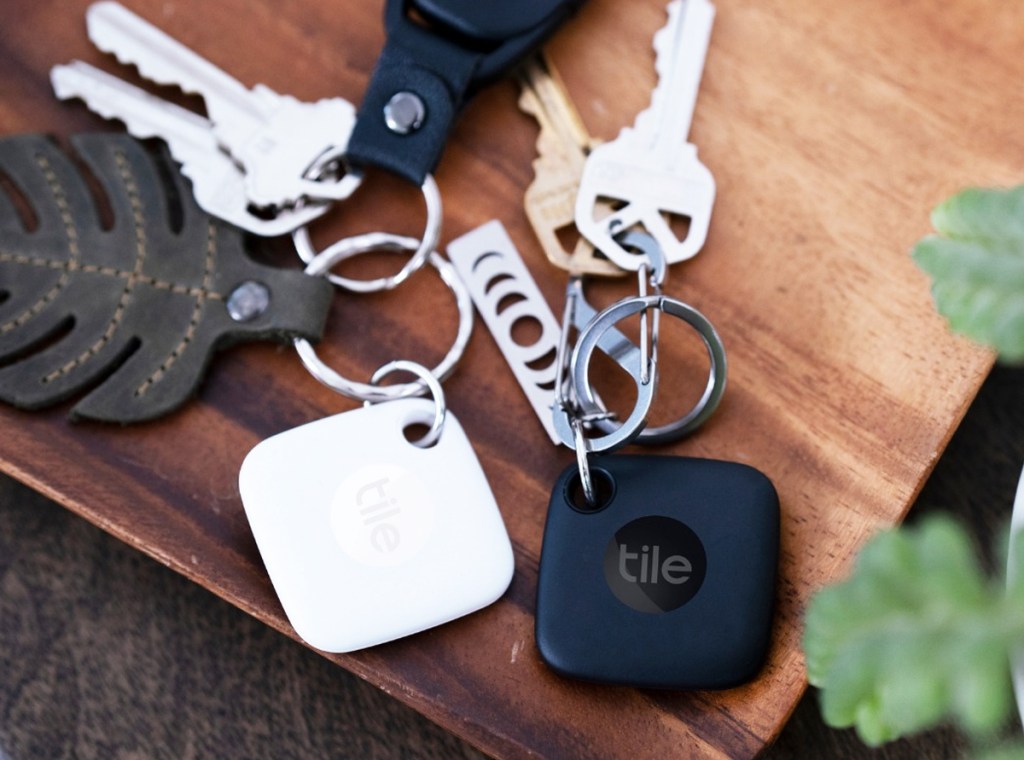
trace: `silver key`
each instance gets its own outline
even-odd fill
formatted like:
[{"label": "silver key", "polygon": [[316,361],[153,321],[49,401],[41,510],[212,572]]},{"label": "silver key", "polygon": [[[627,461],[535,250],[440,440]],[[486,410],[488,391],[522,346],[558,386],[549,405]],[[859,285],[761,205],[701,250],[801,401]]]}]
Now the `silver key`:
[{"label": "silver key", "polygon": [[[595,148],[587,158],[575,209],[575,223],[581,234],[619,266],[636,271],[644,258],[629,254],[612,236],[638,226],[656,239],[670,264],[695,256],[705,242],[715,195],[715,181],[709,170],[698,160],[696,146],[686,141],[696,101],[714,17],[714,6],[707,0],[672,0],[668,6],[669,22],[655,35],[656,67],[659,78],[649,108],[638,116],[633,127],[623,129],[615,140]],[[670,214],[690,219],[687,234],[679,241],[666,218]],[[610,200],[622,207],[598,220],[596,213]]]},{"label": "silver key", "polygon": [[270,209],[286,208],[306,200],[339,200],[348,197],[360,183],[359,174],[349,173],[338,182],[308,176],[324,158],[342,155],[355,121],[355,107],[339,97],[307,104],[258,84],[252,91],[208,61],[115,2],[102,2],[92,5],[87,12],[87,33],[100,50],[114,54],[121,63],[134,64],[143,76],[160,84],[174,85],[203,97],[218,144],[244,169],[245,192],[253,206]]},{"label": "silver key", "polygon": [[343,151],[355,122],[355,109],[347,100],[335,98],[306,103],[258,84],[251,91],[233,77],[114,1],[94,3],[86,13],[89,37],[99,49],[115,55],[121,63],[134,64],[143,76],[160,84],[173,85],[202,96],[219,142],[245,170],[247,195],[255,206],[275,208],[293,205],[303,198],[340,200],[348,197],[358,184],[358,175],[350,175],[340,183],[315,182],[304,176],[324,153]]},{"label": "silver key", "polygon": [[55,66],[51,71],[51,82],[58,99],[80,98],[91,110],[104,117],[124,121],[130,134],[140,138],[159,137],[167,143],[170,153],[182,166],[182,173],[191,180],[197,204],[205,211],[256,234],[267,236],[281,235],[312,221],[328,208],[323,204],[309,204],[304,207],[280,210],[277,215],[265,218],[252,212],[244,189],[245,179],[242,171],[220,147],[208,120],[190,111],[168,102],[83,62],[76,61],[68,65]]}]

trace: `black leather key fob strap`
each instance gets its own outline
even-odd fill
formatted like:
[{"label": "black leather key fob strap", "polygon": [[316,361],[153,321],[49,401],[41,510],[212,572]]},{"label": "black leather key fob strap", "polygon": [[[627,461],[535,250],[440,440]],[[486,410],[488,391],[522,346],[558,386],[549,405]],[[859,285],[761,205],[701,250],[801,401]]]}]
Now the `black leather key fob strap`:
[{"label": "black leather key fob strap", "polygon": [[453,122],[459,111],[478,88],[501,75],[544,41],[584,0],[525,0],[513,3],[495,0],[387,0],[385,15],[387,39],[362,102],[348,148],[347,156],[354,165],[382,167],[418,185],[436,168]]}]

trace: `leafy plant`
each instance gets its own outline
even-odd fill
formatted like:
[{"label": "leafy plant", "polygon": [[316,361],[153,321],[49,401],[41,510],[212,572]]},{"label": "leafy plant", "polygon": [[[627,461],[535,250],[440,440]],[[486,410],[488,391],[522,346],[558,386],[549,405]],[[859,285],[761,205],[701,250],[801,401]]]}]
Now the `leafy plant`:
[{"label": "leafy plant", "polygon": [[[850,579],[819,592],[808,605],[804,641],[810,683],[820,688],[823,717],[832,727],[855,727],[864,742],[874,746],[952,719],[976,743],[986,748],[986,760],[1024,760],[1024,745],[1016,742],[995,746],[996,733],[1006,724],[1014,704],[1010,672],[1010,655],[1024,645],[1024,541],[1018,542],[1014,577],[986,578],[975,560],[966,531],[947,517],[930,518],[916,528],[896,528],[879,534],[862,549]],[[932,290],[937,310],[947,318],[953,330],[994,348],[1004,361],[1024,362],[1024,186],[1008,190],[969,189],[938,205],[930,217],[937,233],[920,240],[912,254],[916,263],[933,278]]]},{"label": "leafy plant", "polygon": [[1024,362],[1024,185],[1010,190],[992,189],[968,189],[952,197],[934,209],[930,220],[938,234],[926,237],[917,244],[913,252],[914,261],[933,278],[932,290],[938,311],[948,319],[952,329],[996,349],[1004,361]]},{"label": "leafy plant", "polygon": [[873,746],[934,725],[950,716],[974,739],[989,739],[1005,724],[1013,705],[1008,653],[1024,641],[1024,544],[1018,546],[1016,572],[1007,592],[1006,578],[987,579],[975,560],[967,533],[947,517],[932,517],[916,528],[891,529],[874,537],[859,554],[853,574],[846,582],[824,589],[813,598],[807,614],[804,644],[810,683],[820,688],[824,720],[835,727],[854,726],[863,740]]}]

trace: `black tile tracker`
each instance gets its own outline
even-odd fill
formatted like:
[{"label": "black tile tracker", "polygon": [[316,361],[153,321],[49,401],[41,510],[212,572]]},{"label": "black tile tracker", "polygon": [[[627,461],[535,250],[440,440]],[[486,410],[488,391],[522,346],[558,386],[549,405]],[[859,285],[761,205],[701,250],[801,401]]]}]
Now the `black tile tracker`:
[{"label": "black tile tracker", "polygon": [[761,669],[769,647],[774,600],[779,538],[779,501],[770,479],[754,468],[739,463],[683,457],[614,455],[593,459],[591,469],[599,497],[597,509],[589,509],[579,492],[579,468],[570,465],[559,477],[552,494],[545,530],[538,585],[536,637],[542,659],[560,675],[604,683],[671,689],[725,689],[751,680]]}]

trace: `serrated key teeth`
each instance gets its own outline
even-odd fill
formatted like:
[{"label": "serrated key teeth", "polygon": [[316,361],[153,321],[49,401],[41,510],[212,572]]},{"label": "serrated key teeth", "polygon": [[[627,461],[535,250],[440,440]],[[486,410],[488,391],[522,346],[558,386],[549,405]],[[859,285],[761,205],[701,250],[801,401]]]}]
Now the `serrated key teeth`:
[{"label": "serrated key teeth", "polygon": [[536,117],[538,113],[539,109],[538,101],[534,95],[524,88],[520,93],[517,103],[518,108],[523,112],[531,116]]},{"label": "serrated key teeth", "polygon": [[114,77],[87,63],[77,59],[64,64],[59,64],[50,68],[50,81],[56,97],[62,100],[82,97],[80,91],[83,83],[92,80],[110,81]]},{"label": "serrated key teeth", "polygon": [[256,83],[249,91],[258,98],[268,107],[278,107],[281,101],[292,101],[299,102],[293,96],[280,94],[268,86],[261,83]]},{"label": "serrated key teeth", "polygon": [[145,23],[148,27],[147,23],[119,3],[112,0],[102,0],[91,5],[87,8],[85,16],[87,35],[96,47],[103,52],[114,55],[121,63],[134,64],[133,60],[122,58],[123,53],[119,49],[118,41],[123,35],[131,33],[127,30]]},{"label": "serrated key teeth", "polygon": [[117,119],[125,123],[130,133],[139,138],[162,137],[174,150],[176,138],[187,137],[188,142],[202,144],[204,148],[214,149],[216,145],[209,133],[209,121],[197,114],[163,100],[85,62],[75,60],[69,64],[52,67],[51,82],[58,99],[80,98],[95,113],[107,119]]}]

